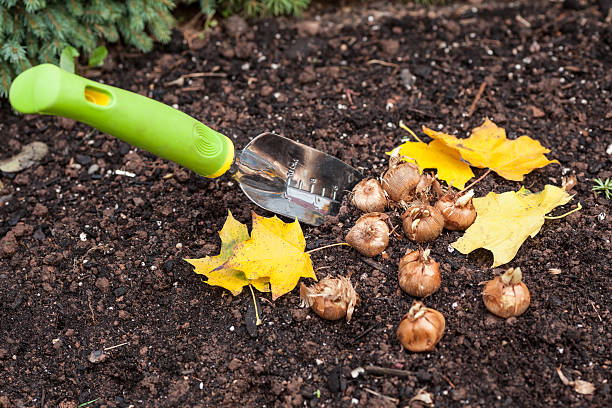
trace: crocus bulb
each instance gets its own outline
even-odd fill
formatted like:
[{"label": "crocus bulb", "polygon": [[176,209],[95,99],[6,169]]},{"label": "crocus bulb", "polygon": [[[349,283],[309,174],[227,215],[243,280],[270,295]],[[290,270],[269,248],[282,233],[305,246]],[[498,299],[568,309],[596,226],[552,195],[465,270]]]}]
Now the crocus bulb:
[{"label": "crocus bulb", "polygon": [[461,196],[451,192],[444,195],[436,202],[435,206],[440,212],[444,219],[444,227],[449,230],[456,230],[463,231],[473,224],[476,218],[477,214],[472,202],[475,191],[471,190]]},{"label": "crocus bulb", "polygon": [[418,168],[415,164],[406,162],[395,165],[392,165],[382,178],[382,186],[390,199],[396,202],[408,202],[413,198],[415,188],[419,182],[420,178],[420,173]]},{"label": "crocus bulb", "polygon": [[390,230],[386,222],[388,218],[386,214],[378,212],[373,212],[360,217],[346,236],[346,242],[362,254],[368,257],[373,257],[382,253],[388,247]]},{"label": "crocus bulb", "polygon": [[308,287],[302,283],[300,286],[301,307],[311,307],[313,311],[321,317],[328,320],[337,320],[346,317],[347,323],[351,319],[355,306],[360,303],[360,299],[348,277],[341,276],[337,278],[327,276],[314,286]]},{"label": "crocus bulb", "polygon": [[405,314],[400,323],[397,332],[398,339],[404,348],[414,352],[429,351],[433,349],[443,336],[445,328],[445,318],[441,313],[434,309],[428,308],[421,302],[415,301],[407,314]]},{"label": "crocus bulb", "polygon": [[400,287],[411,296],[422,297],[430,295],[434,293],[439,289],[441,282],[439,268],[440,264],[430,257],[430,249],[413,251],[407,250],[406,254],[402,257],[399,263],[399,267],[398,278]]},{"label": "crocus bulb", "polygon": [[419,243],[431,241],[439,236],[442,231],[444,224],[444,219],[439,210],[432,206],[424,204],[416,204],[409,208],[402,216],[403,221],[402,225],[404,231],[410,240]]},{"label": "crocus bulb", "polygon": [[522,271],[518,268],[510,268],[502,275],[498,276],[487,282],[483,290],[483,300],[486,307],[491,313],[503,318],[518,316],[525,312],[529,306],[530,302],[530,293],[527,287],[522,281]]},{"label": "crocus bulb", "polygon": [[359,209],[367,213],[374,212],[383,212],[387,204],[387,199],[383,189],[378,180],[374,179],[363,179],[352,189],[352,204]]}]

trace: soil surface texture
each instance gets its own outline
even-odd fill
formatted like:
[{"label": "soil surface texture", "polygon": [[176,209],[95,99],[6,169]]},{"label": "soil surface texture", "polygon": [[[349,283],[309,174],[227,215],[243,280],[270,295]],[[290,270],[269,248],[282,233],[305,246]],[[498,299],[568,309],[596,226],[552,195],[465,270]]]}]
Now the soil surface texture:
[{"label": "soil surface texture", "polygon": [[[206,284],[183,259],[217,254],[221,243],[218,234],[229,209],[238,220],[251,226],[251,210],[266,216],[274,215],[253,205],[229,176],[209,180],[77,122],[39,115],[16,115],[4,99],[0,108],[0,157],[8,159],[34,140],[46,143],[50,150],[42,161],[20,172],[0,174],[0,407],[236,407],[351,407],[428,406],[412,398],[422,389],[431,395],[436,407],[611,407],[612,261],[610,200],[592,193],[593,179],[612,177],[612,25],[606,21],[606,2],[544,1],[491,4],[472,3],[428,8],[382,2],[348,7],[318,5],[300,19],[229,20],[218,25],[205,40],[187,30],[175,31],[172,42],[146,55],[115,47],[102,68],[79,71],[84,76],[146,95],[173,106],[231,137],[238,149],[264,130],[276,132],[334,155],[372,176],[379,176],[389,163],[386,153],[409,135],[397,126],[400,120],[419,133],[422,125],[464,137],[487,117],[506,130],[510,139],[527,134],[552,150],[548,156],[561,162],[529,173],[523,183],[508,181],[492,173],[475,186],[477,197],[526,187],[537,192],[547,184],[561,185],[563,177],[576,176],[573,201],[553,212],[559,216],[581,204],[583,209],[562,219],[547,220],[537,236],[527,239],[509,266],[520,267],[533,298],[530,308],[518,318],[500,319],[487,312],[481,298],[482,284],[504,270],[490,268],[493,256],[484,249],[465,256],[449,247],[462,233],[445,231],[430,245],[432,257],[441,262],[442,287],[424,302],[446,317],[446,333],[433,352],[413,353],[402,349],[395,335],[400,321],[414,300],[399,289],[396,266],[407,248],[418,248],[405,238],[392,237],[386,257],[365,258],[343,245],[311,254],[318,277],[350,274],[362,300],[349,323],[324,321],[308,309],[300,308],[298,288],[272,303],[269,293],[259,295],[264,318],[255,338],[249,335],[245,323],[251,292],[234,297],[226,290]],[[360,214],[346,200],[339,216],[318,227],[302,225],[308,249],[342,241]],[[558,377],[559,366],[568,379],[588,381],[596,387],[594,393],[582,396]],[[401,370],[397,372],[352,371],[370,366]],[[388,211],[394,225],[399,225],[399,213]]]}]

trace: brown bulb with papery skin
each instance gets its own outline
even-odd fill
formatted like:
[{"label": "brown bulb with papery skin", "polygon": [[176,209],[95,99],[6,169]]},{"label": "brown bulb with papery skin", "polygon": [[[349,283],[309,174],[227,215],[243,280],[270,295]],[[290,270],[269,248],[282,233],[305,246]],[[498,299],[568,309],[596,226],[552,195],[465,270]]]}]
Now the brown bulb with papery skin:
[{"label": "brown bulb with papery skin", "polygon": [[405,233],[410,240],[419,243],[427,242],[436,238],[441,234],[444,224],[444,219],[441,213],[435,207],[425,204],[416,204],[408,208],[408,209],[402,216],[402,226]]},{"label": "brown bulb with papery skin", "polygon": [[451,192],[449,192],[444,195],[435,203],[435,207],[440,211],[444,219],[444,227],[449,230],[456,230],[463,231],[473,224],[477,216],[472,200],[475,191],[471,190],[461,195]]},{"label": "brown bulb with papery skin", "polygon": [[428,308],[421,302],[415,301],[411,307],[408,313],[405,314],[400,323],[397,332],[398,339],[404,348],[414,352],[431,351],[443,336],[445,328],[445,318],[441,313],[434,309]]},{"label": "brown bulb with papery skin", "polygon": [[358,219],[347,235],[345,241],[352,247],[362,254],[368,257],[373,257],[382,253],[387,248],[389,241],[390,230],[387,223],[388,215],[378,212],[373,212],[362,216]]},{"label": "brown bulb with papery skin", "polygon": [[418,167],[412,163],[405,162],[398,164],[392,164],[382,178],[382,187],[392,201],[397,202],[408,202],[412,200],[416,186],[418,185],[420,178],[420,173]]},{"label": "brown bulb with papery skin", "polygon": [[327,276],[314,286],[308,287],[302,283],[300,286],[301,307],[311,307],[313,311],[321,317],[328,320],[338,320],[346,317],[347,323],[351,319],[355,306],[360,303],[360,299],[348,277],[341,276],[334,278]]},{"label": "brown bulb with papery skin", "polygon": [[398,279],[400,287],[411,296],[420,297],[428,296],[434,293],[439,289],[441,282],[440,274],[439,270],[440,264],[430,257],[430,249],[412,251],[407,250],[406,254],[402,257],[399,263],[398,274]]},{"label": "brown bulb with papery skin", "polygon": [[506,318],[520,315],[526,311],[530,304],[530,293],[527,287],[522,281],[522,271],[518,268],[510,268],[503,274],[487,282],[483,290],[483,300],[486,307],[490,312],[502,318]]},{"label": "brown bulb with papery skin", "polygon": [[367,213],[376,212],[383,212],[387,205],[387,198],[383,189],[378,180],[374,179],[363,179],[353,188],[352,193],[351,203],[360,210]]}]

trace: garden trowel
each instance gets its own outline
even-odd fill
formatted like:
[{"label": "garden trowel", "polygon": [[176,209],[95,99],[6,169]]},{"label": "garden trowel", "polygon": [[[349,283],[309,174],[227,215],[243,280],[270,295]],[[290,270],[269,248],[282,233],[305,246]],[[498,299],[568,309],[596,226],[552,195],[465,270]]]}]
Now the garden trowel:
[{"label": "garden trowel", "polygon": [[256,137],[241,151],[235,155],[233,144],[229,138],[211,129],[192,117],[169,106],[141,95],[86,79],[50,64],[43,64],[28,69],[15,78],[9,93],[10,104],[18,111],[29,114],[38,113],[72,118],[154,154],[182,165],[205,177],[216,178],[229,171],[238,182],[249,199],[265,209],[313,225],[320,225],[327,215],[337,215],[343,195],[363,177],[358,171],[340,160],[310,147],[272,133],[265,133]]}]

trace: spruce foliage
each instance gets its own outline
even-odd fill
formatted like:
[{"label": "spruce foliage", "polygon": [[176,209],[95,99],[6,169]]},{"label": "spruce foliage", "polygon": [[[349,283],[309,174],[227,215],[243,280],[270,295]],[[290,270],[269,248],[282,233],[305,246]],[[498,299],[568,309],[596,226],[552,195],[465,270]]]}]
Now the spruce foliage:
[{"label": "spruce foliage", "polygon": [[[62,50],[69,46],[74,47],[83,56],[88,56],[96,47],[120,40],[145,52],[151,49],[155,41],[164,42],[169,41],[174,20],[171,11],[175,6],[175,1],[171,0],[0,0],[0,97],[7,95],[13,77],[28,68],[43,62],[58,63]],[[307,7],[311,0],[178,0],[183,3],[199,3],[203,13],[209,16],[214,15],[224,17],[237,13],[250,17],[269,15],[297,14]]]},{"label": "spruce foliage", "polygon": [[101,44],[116,42],[121,38],[123,42],[144,51],[152,49],[154,41],[166,42],[170,39],[171,29],[174,22],[171,11],[174,7],[174,1],[168,0],[0,0],[0,96],[6,96],[13,77],[33,65],[46,62],[57,63],[61,52],[66,46],[73,46],[86,56]]}]

